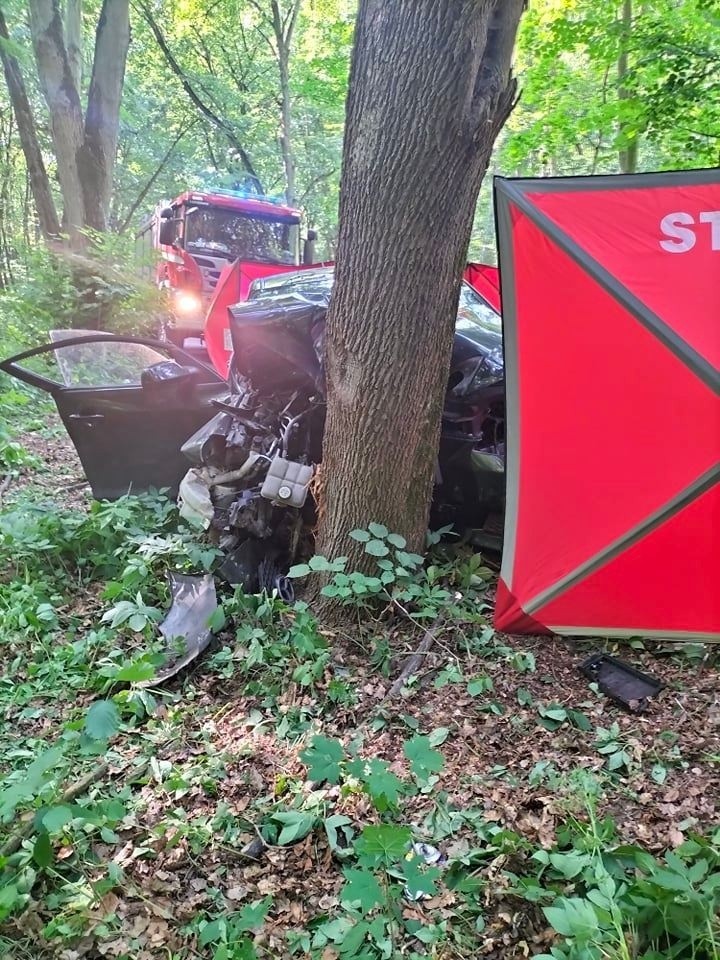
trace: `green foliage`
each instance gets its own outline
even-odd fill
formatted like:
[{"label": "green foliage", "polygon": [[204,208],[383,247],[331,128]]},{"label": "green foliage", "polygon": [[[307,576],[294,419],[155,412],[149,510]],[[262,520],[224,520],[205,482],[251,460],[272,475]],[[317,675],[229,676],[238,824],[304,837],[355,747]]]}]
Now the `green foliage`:
[{"label": "green foliage", "polygon": [[[307,767],[308,778],[318,783],[327,782],[335,784],[356,781],[367,794],[379,812],[397,810],[400,797],[414,794],[417,790],[416,786],[401,779],[392,772],[388,764],[378,758],[361,758],[354,752],[347,756],[341,742],[315,734],[308,746],[301,752],[300,757]],[[447,729],[435,731],[429,736],[416,735],[403,744],[403,751],[418,786],[424,788],[435,783],[443,767],[442,753],[433,748],[433,743],[440,743],[447,734]]]},{"label": "green foliage", "polygon": [[213,951],[212,956],[213,960],[255,960],[257,955],[252,938],[247,934],[262,927],[272,904],[272,899],[267,897],[262,900],[247,905],[239,912],[220,916],[214,919],[200,922],[198,940],[200,947],[212,947]]},{"label": "green foliage", "polygon": [[[313,687],[325,674],[330,658],[330,647],[305,603],[298,602],[291,607],[276,597],[246,595],[238,589],[233,596],[225,601],[222,608],[222,619],[236,622],[234,649],[223,652],[224,673],[229,676],[236,672],[245,678],[247,691],[253,695],[259,695],[266,704],[273,704],[289,679],[305,690]],[[307,728],[309,722],[306,717],[288,712],[279,723],[278,731],[282,736],[297,735]]]},{"label": "green foliage", "polygon": [[270,819],[272,824],[279,825],[280,829],[274,841],[278,846],[285,846],[296,842],[307,836],[317,823],[317,816],[299,811],[281,811],[273,814]]},{"label": "green foliage", "polygon": [[442,770],[443,764],[443,758],[441,753],[431,747],[430,739],[425,736],[416,735],[404,745],[404,753],[409,762],[413,773],[421,783],[427,783],[432,775]]},{"label": "green foliage", "polygon": [[[717,16],[703,0],[660,0],[632,4],[629,33],[621,21],[621,4],[600,4],[585,0],[561,0],[531,6],[521,24],[517,55],[523,87],[522,101],[507,125],[512,135],[502,147],[503,162],[530,172],[574,173],[617,172],[618,152],[632,140],[641,139],[640,168],[703,166],[717,162],[716,135],[720,121],[720,87],[708,64],[717,54]],[[622,49],[628,53],[628,74],[624,80],[625,96],[621,97],[617,66]]]},{"label": "green foliage", "polygon": [[341,762],[344,758],[344,752],[341,742],[321,736],[315,736],[310,746],[301,754],[301,758],[306,765],[309,779],[318,782],[338,783],[341,776]]},{"label": "green foliage", "polygon": [[628,748],[623,742],[620,733],[619,725],[615,722],[608,728],[596,728],[596,739],[598,752],[604,757],[608,771],[620,773],[629,771],[633,761],[632,755]]},{"label": "green foliage", "polygon": [[89,709],[85,721],[85,731],[90,738],[96,740],[106,740],[118,730],[120,723],[120,716],[116,705],[111,701],[96,701]]},{"label": "green foliage", "polygon": [[45,342],[51,329],[76,328],[104,329],[131,334],[148,334],[154,330],[153,317],[159,309],[158,291],[140,277],[132,247],[126,237],[92,236],[92,242],[83,258],[54,252],[43,246],[29,248],[24,255],[22,270],[12,288],[4,293],[1,299],[0,322],[4,355]]},{"label": "green foliage", "polygon": [[19,443],[13,440],[4,428],[0,425],[0,474],[15,476],[24,469],[32,469],[39,466],[39,459],[31,454]]},{"label": "green foliage", "polygon": [[720,945],[720,925],[717,918],[720,901],[720,837],[691,839],[659,861],[640,848],[615,843],[612,821],[598,822],[591,810],[590,827],[572,820],[560,836],[556,850],[539,850],[531,858],[540,865],[538,883],[525,880],[520,885],[529,899],[541,901],[556,894],[552,902],[542,907],[547,920],[565,942],[535,960],[599,960],[610,956],[625,960],[658,960],[662,957],[689,958],[714,958]]},{"label": "green foliage", "polygon": [[341,557],[332,560],[316,555],[306,563],[293,566],[288,573],[291,577],[302,578],[314,573],[328,574],[328,581],[321,589],[322,595],[336,600],[344,605],[366,610],[379,601],[391,604],[415,620],[436,619],[443,610],[449,616],[456,615],[462,607],[475,614],[475,602],[490,582],[491,572],[480,565],[482,561],[475,555],[468,562],[467,572],[459,574],[465,585],[465,592],[452,591],[443,583],[444,579],[458,576],[458,569],[455,563],[425,565],[423,556],[406,551],[406,540],[398,534],[390,533],[383,524],[370,523],[367,529],[355,529],[348,535],[357,542],[363,544],[364,552],[374,560],[378,573],[369,575],[358,571],[346,572],[347,558]]},{"label": "green foliage", "polygon": [[341,901],[346,903],[357,904],[363,913],[367,913],[384,902],[385,895],[375,875],[366,870],[351,868],[347,868],[343,871],[346,881],[341,894]]}]

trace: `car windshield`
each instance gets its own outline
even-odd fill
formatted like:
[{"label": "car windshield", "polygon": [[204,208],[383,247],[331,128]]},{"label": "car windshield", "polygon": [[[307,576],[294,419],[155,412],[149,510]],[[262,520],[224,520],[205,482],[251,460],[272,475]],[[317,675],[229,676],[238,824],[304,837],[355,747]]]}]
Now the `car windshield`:
[{"label": "car windshield", "polygon": [[[251,299],[260,299],[290,293],[297,293],[310,299],[314,299],[329,296],[334,279],[334,271],[331,267],[320,270],[316,270],[269,277],[258,280],[252,286]],[[463,281],[460,292],[456,329],[459,333],[472,331],[474,326],[496,335],[502,335],[502,327],[500,315],[467,283]]]},{"label": "car windshield", "polygon": [[240,259],[283,264],[293,264],[297,263],[298,225],[290,222],[277,221],[232,210],[210,207],[196,207],[190,209],[186,216],[185,246],[189,250],[202,250],[228,256],[231,260]]}]

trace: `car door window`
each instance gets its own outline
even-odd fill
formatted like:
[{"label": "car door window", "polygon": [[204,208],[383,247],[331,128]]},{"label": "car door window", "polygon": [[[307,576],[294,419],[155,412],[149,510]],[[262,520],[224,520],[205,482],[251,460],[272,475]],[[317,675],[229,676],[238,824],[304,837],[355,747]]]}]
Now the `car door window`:
[{"label": "car door window", "polygon": [[144,344],[116,340],[109,336],[107,340],[63,346],[62,341],[96,333],[97,331],[71,329],[50,331],[51,342],[59,345],[53,352],[62,383],[67,387],[106,387],[139,386],[143,370],[166,359],[166,355]]},{"label": "car door window", "polygon": [[44,390],[53,397],[58,413],[76,449],[96,499],[111,499],[150,488],[167,488],[174,493],[189,464],[182,453],[181,445],[216,413],[212,402],[226,395],[227,384],[211,367],[174,345],[151,340],[75,330],[54,331],[51,342],[0,361],[0,370],[31,386]]}]

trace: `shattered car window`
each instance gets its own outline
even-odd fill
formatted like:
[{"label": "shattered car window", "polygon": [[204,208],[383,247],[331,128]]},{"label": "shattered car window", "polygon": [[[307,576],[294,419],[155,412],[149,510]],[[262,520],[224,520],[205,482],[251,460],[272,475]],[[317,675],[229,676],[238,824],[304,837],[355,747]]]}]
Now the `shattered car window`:
[{"label": "shattered car window", "polygon": [[[142,371],[153,364],[166,360],[166,356],[143,344],[112,341],[106,343],[97,341],[59,348],[54,352],[63,382],[67,387],[111,387],[140,385]],[[74,329],[50,331],[52,343],[60,343],[64,340],[85,335],[97,335],[98,331]]]}]

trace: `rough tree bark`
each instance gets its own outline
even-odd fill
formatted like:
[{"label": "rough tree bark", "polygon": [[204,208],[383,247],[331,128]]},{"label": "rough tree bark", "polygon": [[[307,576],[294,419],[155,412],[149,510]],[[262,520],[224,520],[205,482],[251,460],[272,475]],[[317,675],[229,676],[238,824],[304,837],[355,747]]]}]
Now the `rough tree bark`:
[{"label": "rough tree bark", "polygon": [[65,40],[72,77],[78,92],[82,89],[83,56],[82,37],[82,0],[66,0],[65,23]]},{"label": "rough tree bark", "polygon": [[111,197],[119,128],[119,116],[126,62],[130,39],[129,5],[127,0],[104,0],[98,23],[91,79],[88,94],[83,141],[78,158],[78,166],[83,189],[85,224],[99,231],[107,229],[106,219]]},{"label": "rough tree bark", "polygon": [[11,101],[16,119],[20,141],[28,173],[29,182],[38,217],[41,233],[46,240],[57,236],[61,231],[53,197],[38,138],[34,117],[27,94],[22,73],[16,58],[11,55],[5,43],[9,38],[6,22],[0,9],[0,55]]},{"label": "rough tree bark", "polygon": [[349,531],[375,520],[406,537],[411,549],[423,549],[459,293],[477,196],[496,137],[512,109],[517,86],[511,76],[511,55],[524,0],[360,0],[347,106],[341,190],[336,279],[326,327],[327,418],[320,481],[317,552],[330,557],[346,555],[356,567],[363,564],[362,548],[347,537]]},{"label": "rough tree bark", "polygon": [[103,0],[96,31],[95,48],[86,114],[83,118],[79,84],[82,66],[80,54],[81,8],[79,0],[67,2],[64,21],[61,0],[29,0],[31,33],[40,82],[50,115],[51,129],[64,207],[64,225],[76,241],[82,228],[88,226],[98,230],[105,230],[114,169],[119,123],[119,110],[130,35],[129,18],[129,0]]},{"label": "rough tree bark", "polygon": [[59,0],[29,0],[31,33],[40,82],[50,115],[50,123],[60,185],[64,203],[64,220],[71,230],[84,226],[84,209],[82,189],[77,163],[77,155],[83,141],[83,120],[80,99],[65,45],[64,25]]}]

